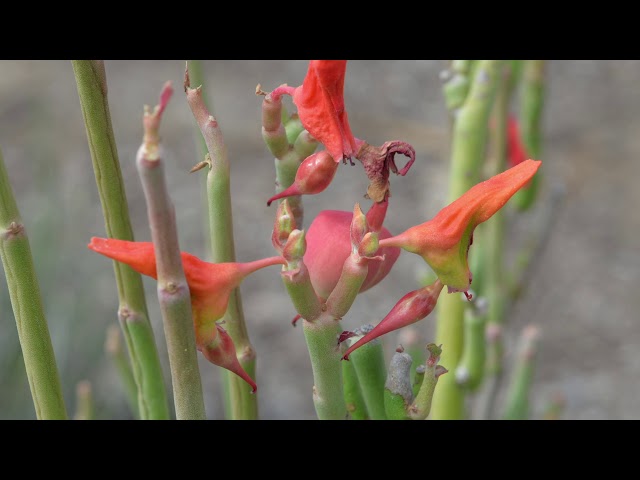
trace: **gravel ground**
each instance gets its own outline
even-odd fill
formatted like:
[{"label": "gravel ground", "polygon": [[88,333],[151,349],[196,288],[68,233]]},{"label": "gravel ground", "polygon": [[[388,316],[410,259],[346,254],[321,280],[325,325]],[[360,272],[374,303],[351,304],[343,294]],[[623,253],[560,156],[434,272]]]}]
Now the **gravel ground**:
[{"label": "gravel ground", "polygon": [[[640,61],[551,61],[549,67],[549,93],[545,112],[544,163],[545,186],[537,209],[516,219],[508,242],[510,258],[544,220],[555,191],[563,192],[562,200],[553,206],[553,221],[548,240],[529,273],[527,287],[512,312],[508,336],[509,344],[526,323],[540,324],[543,334],[534,385],[533,416],[538,418],[550,397],[560,392],[566,399],[565,419],[640,418],[636,399],[640,393],[640,371],[638,314],[640,298],[626,289],[640,280],[640,217],[633,208],[640,203],[636,158],[640,149],[640,96],[632,94],[640,74]],[[105,328],[115,322],[116,292],[109,262],[85,248],[90,237],[105,235],[71,63],[64,61],[1,61],[0,66],[0,143],[29,234],[68,404],[73,407],[75,382],[88,378],[94,385],[99,418],[128,418],[129,414],[114,370],[102,352]],[[355,135],[377,145],[393,138],[410,142],[416,148],[417,160],[407,178],[392,178],[393,198],[386,225],[394,233],[427,219],[445,205],[448,155],[447,119],[438,77],[443,61],[350,61],[344,96]],[[162,83],[169,78],[179,88],[162,121],[169,188],[175,202],[182,249],[204,257],[203,202],[198,177],[186,173],[197,160],[192,116],[181,94],[183,63],[179,61],[108,61],[107,72],[112,119],[137,240],[150,240],[144,200],[133,160],[141,138],[141,105],[155,102]],[[238,260],[247,261],[273,254],[270,238],[274,209],[264,206],[273,189],[273,161],[260,137],[260,99],[253,94],[257,82],[267,91],[282,83],[300,84],[306,71],[307,61],[208,61],[204,64],[210,100],[225,136],[232,167],[234,222]],[[241,286],[251,338],[258,352],[261,416],[266,419],[315,418],[311,399],[312,375],[301,329],[289,326],[294,314],[275,268],[259,271]],[[34,418],[6,287],[0,284],[0,418]],[[416,256],[403,253],[386,281],[360,297],[344,321],[346,329],[382,318],[398,298],[417,287]],[[307,220],[323,209],[351,210],[368,185],[359,167],[342,167],[327,192],[304,201]],[[201,360],[209,419],[222,417],[217,368]],[[166,358],[154,282],[145,278],[149,308],[161,353]],[[425,339],[433,339],[433,318],[418,324]]]}]

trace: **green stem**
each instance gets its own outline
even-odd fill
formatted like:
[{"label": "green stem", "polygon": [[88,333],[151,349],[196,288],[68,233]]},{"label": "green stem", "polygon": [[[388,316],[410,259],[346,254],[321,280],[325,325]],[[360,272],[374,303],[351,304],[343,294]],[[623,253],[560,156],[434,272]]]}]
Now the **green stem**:
[{"label": "green stem", "polygon": [[174,206],[167,190],[158,131],[161,115],[168,99],[163,101],[162,96],[172,91],[167,83],[161,97],[161,105],[152,113],[145,113],[144,120],[145,136],[137,156],[136,162],[146,200],[150,229],[155,252],[157,268],[157,287],[169,357],[176,414],[177,420],[206,419],[201,382],[198,364],[189,287],[186,281],[179,246]]},{"label": "green stem", "polygon": [[342,356],[342,349],[338,344],[338,339],[342,329],[339,321],[325,313],[311,323],[303,319],[304,332],[310,356],[314,378],[313,399],[317,415],[320,420],[344,420],[348,415],[344,397],[341,360]]},{"label": "green stem", "polygon": [[342,361],[343,374],[344,396],[347,409],[352,419],[357,420],[366,420],[370,419],[362,393],[355,368],[352,361]]},{"label": "green stem", "polygon": [[90,420],[94,419],[94,410],[93,405],[92,390],[90,382],[86,381],[80,381],[76,387],[76,412],[74,416],[74,420]]},{"label": "green stem", "polygon": [[[493,102],[493,95],[498,79],[498,74],[502,61],[496,60],[481,60],[478,64],[472,84],[464,104],[459,110],[453,128],[452,156],[449,189],[449,202],[454,201],[478,182],[480,170],[486,149],[489,116]],[[438,319],[436,329],[437,343],[443,345],[442,363],[450,370],[455,370],[461,357],[463,348],[464,308],[460,294],[447,294],[438,301]],[[465,417],[464,400],[464,392],[457,383],[454,375],[447,375],[442,379],[433,399],[433,419],[460,419]]]},{"label": "green stem", "polygon": [[111,358],[115,366],[123,386],[129,406],[135,418],[140,418],[138,407],[137,394],[137,389],[129,361],[122,347],[121,339],[119,329],[116,325],[110,325],[107,331],[107,336],[105,344],[105,351]]},{"label": "green stem", "polygon": [[429,357],[425,364],[425,371],[423,380],[420,389],[408,411],[411,419],[416,420],[423,420],[427,418],[430,413],[435,390],[439,377],[449,371],[438,363],[443,349],[434,344],[428,344],[426,348],[429,353]]},{"label": "green stem", "polygon": [[67,419],[67,414],[61,388],[55,356],[44,312],[39,286],[34,268],[32,255],[25,229],[20,216],[1,152],[0,153],[0,252],[15,318],[26,371],[36,413],[37,419]]},{"label": "green stem", "polygon": [[[106,75],[103,62],[74,60],[73,65],[97,185],[102,206],[106,232],[109,238],[134,241],[123,181],[108,107]],[[123,263],[113,261],[119,300],[118,315],[129,351],[138,392],[138,401],[141,419],[170,419],[170,414],[160,361],[155,342],[152,328],[149,320],[141,275]]]},{"label": "green stem", "polygon": [[[377,338],[356,350],[350,355],[349,359],[354,365],[365,403],[371,419],[376,420],[383,420],[388,419],[385,410],[384,392],[387,373],[382,344]],[[351,339],[351,344],[373,329],[373,325],[365,325],[355,330],[356,336]]]},{"label": "green stem", "polygon": [[482,383],[484,377],[486,358],[486,347],[485,334],[486,312],[479,312],[471,308],[467,308],[464,318],[465,327],[464,332],[464,349],[462,357],[456,371],[456,379],[459,384],[471,392],[475,391]]},{"label": "green stem", "polygon": [[[217,122],[210,114],[203,101],[201,88],[191,89],[187,70],[185,81],[188,103],[204,137],[207,147],[211,164],[207,177],[207,192],[209,211],[209,228],[212,247],[213,263],[235,262],[235,251],[230,190],[230,167],[222,134]],[[231,294],[228,307],[223,320],[227,331],[235,345],[239,362],[248,375],[255,380],[256,354],[249,338],[244,318],[241,298],[239,289],[235,289]],[[258,419],[258,396],[251,393],[242,379],[236,375],[225,375],[228,383],[232,419]]]}]

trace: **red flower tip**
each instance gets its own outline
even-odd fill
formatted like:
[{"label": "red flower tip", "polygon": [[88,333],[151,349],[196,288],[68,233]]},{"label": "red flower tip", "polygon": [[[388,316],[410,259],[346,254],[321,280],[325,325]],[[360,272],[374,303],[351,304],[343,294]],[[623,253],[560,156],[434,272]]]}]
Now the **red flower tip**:
[{"label": "red flower tip", "polygon": [[228,370],[236,374],[251,386],[253,394],[257,391],[257,385],[242,367],[237,358],[236,349],[234,344],[231,338],[228,334],[220,325],[216,325],[215,338],[207,343],[199,343],[198,348],[208,360],[212,363]]},{"label": "red flower tip", "polygon": [[[353,214],[347,211],[326,210],[319,213],[308,228],[306,237],[307,245],[304,261],[308,269],[315,290],[319,297],[326,300],[337,284],[343,269],[344,262],[352,252],[351,229]],[[377,249],[377,255],[384,255],[384,261],[369,263],[367,276],[360,289],[361,293],[378,284],[390,271],[400,254],[400,249],[396,247],[386,247]],[[378,236],[379,240],[393,236],[386,228],[381,227]]]},{"label": "red flower tip", "polygon": [[507,148],[509,165],[513,167],[523,162],[527,159],[527,154],[519,132],[519,127],[517,119],[513,116],[510,116],[508,120]]},{"label": "red flower tip", "polygon": [[338,165],[326,150],[322,150],[311,155],[302,162],[298,168],[294,182],[291,186],[270,198],[267,202],[268,207],[275,200],[295,195],[303,195],[316,194],[325,190],[334,178]]},{"label": "red flower tip", "polygon": [[298,109],[298,113],[301,121],[306,130],[316,139],[323,144],[335,162],[352,158],[356,154],[357,148],[356,142],[350,128],[344,102],[344,83],[347,60],[312,60],[309,64],[308,70],[302,85],[293,91],[293,100]]},{"label": "red flower tip", "polygon": [[472,235],[476,226],[492,217],[517,191],[528,183],[541,165],[541,161],[527,160],[518,165],[474,186],[459,198],[443,209],[432,220],[413,227],[394,237],[380,240],[380,247],[396,246],[419,255],[429,264],[443,284],[447,285],[449,293],[456,292],[466,292],[469,288],[472,276],[468,266],[468,251],[472,241]]},{"label": "red flower tip", "polygon": [[347,350],[342,359],[348,359],[348,356],[355,350],[365,344],[385,334],[414,323],[428,316],[434,309],[439,295],[443,288],[443,284],[437,279],[433,284],[418,290],[412,291],[401,298],[382,321]]}]

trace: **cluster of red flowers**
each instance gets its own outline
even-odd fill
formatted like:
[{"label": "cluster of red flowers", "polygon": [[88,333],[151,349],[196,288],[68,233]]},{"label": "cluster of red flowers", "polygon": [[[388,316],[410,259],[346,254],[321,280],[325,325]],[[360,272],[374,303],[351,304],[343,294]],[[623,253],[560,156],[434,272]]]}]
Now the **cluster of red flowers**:
[{"label": "cluster of red flowers", "polygon": [[[345,358],[355,349],[379,336],[420,320],[431,312],[443,287],[447,286],[448,292],[467,292],[473,279],[468,265],[468,253],[476,226],[490,218],[521,188],[529,182],[542,162],[524,159],[524,152],[514,140],[517,136],[515,123],[510,125],[510,150],[514,159],[512,168],[475,186],[428,221],[394,236],[382,225],[389,203],[389,172],[405,175],[415,159],[415,151],[409,144],[397,141],[387,142],[380,147],[373,147],[352,135],[343,98],[346,61],[330,60],[312,60],[302,86],[294,88],[283,85],[271,92],[272,99],[287,94],[292,96],[303,127],[326,148],[310,156],[300,165],[294,184],[268,201],[293,195],[321,193],[334,177],[341,161],[345,163],[355,158],[361,162],[370,181],[367,193],[373,204],[366,216],[369,231],[378,233],[379,248],[377,255],[384,256],[384,260],[369,263],[367,276],[359,291],[364,291],[376,285],[388,274],[402,249],[420,255],[438,276],[436,283],[406,294],[376,327],[348,349]],[[266,266],[286,263],[282,257],[274,257],[249,263],[230,263],[216,264],[205,262],[187,253],[182,253],[183,266],[191,294],[197,344],[200,351],[213,363],[228,369],[242,377],[255,389],[255,384],[238,363],[232,340],[217,322],[224,316],[231,293],[247,275]],[[352,211],[323,211],[313,220],[306,234],[307,249],[304,258],[314,288],[320,300],[325,301],[338,282],[345,261],[352,251],[350,228],[353,217]],[[156,278],[156,263],[153,245],[148,242],[129,242],[113,239],[92,238],[89,248],[110,258],[127,264],[140,273]],[[410,158],[404,168],[398,169],[393,159],[397,152]]]}]

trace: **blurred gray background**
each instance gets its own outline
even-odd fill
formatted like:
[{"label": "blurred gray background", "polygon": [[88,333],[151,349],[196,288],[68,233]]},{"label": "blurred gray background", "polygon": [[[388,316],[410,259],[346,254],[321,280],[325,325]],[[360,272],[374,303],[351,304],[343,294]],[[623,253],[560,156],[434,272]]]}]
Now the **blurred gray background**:
[{"label": "blurred gray background", "polygon": [[[538,419],[550,398],[558,393],[566,397],[565,419],[640,418],[637,398],[640,393],[640,329],[637,325],[640,297],[634,292],[640,278],[640,225],[637,156],[640,152],[640,61],[550,61],[548,95],[544,115],[545,127],[543,165],[545,184],[538,208],[517,218],[506,242],[511,259],[541,223],[556,188],[564,192],[563,200],[554,207],[555,214],[549,238],[528,276],[527,287],[509,318],[507,355],[512,358],[512,340],[527,322],[541,325],[542,337],[533,393],[533,417]],[[106,328],[116,322],[117,297],[111,262],[85,248],[91,236],[106,235],[71,63],[67,61],[1,61],[0,66],[0,144],[30,240],[68,408],[74,412],[76,382],[87,379],[93,384],[98,418],[131,418],[115,368],[103,352]],[[448,157],[448,120],[438,78],[445,61],[366,61],[348,63],[345,91],[346,106],[354,135],[376,145],[394,139],[411,142],[418,157],[408,176],[391,178],[393,196],[386,225],[394,234],[429,218],[445,205]],[[197,160],[194,121],[181,90],[184,61],[106,61],[112,121],[137,240],[150,240],[144,198],[133,160],[142,136],[141,117],[143,104],[155,105],[163,81],[172,80],[177,91],[163,118],[162,129],[169,188],[176,207],[181,249],[206,257],[200,176],[187,174]],[[306,73],[307,61],[226,61],[205,61],[206,93],[224,134],[231,163],[236,252],[239,262],[273,255],[270,237],[275,208],[264,205],[274,188],[273,159],[261,140],[261,98],[253,94],[259,82],[267,92],[284,82],[297,87]],[[261,418],[269,419],[315,419],[311,396],[312,374],[301,328],[290,327],[294,311],[283,288],[276,266],[258,272],[242,284],[244,309],[252,341],[258,353],[258,380]],[[35,418],[4,275],[0,275],[0,419]],[[342,323],[348,330],[367,322],[377,323],[404,293],[417,288],[424,270],[418,257],[404,252],[385,281],[360,297]],[[305,225],[322,209],[350,210],[361,198],[368,184],[359,163],[356,167],[341,166],[332,185],[321,195],[305,198]],[[222,418],[219,370],[199,356],[209,418]],[[147,301],[169,388],[169,369],[154,281],[145,277]],[[417,324],[424,340],[433,340],[433,316]],[[393,333],[385,342],[388,350],[396,345]]]}]

